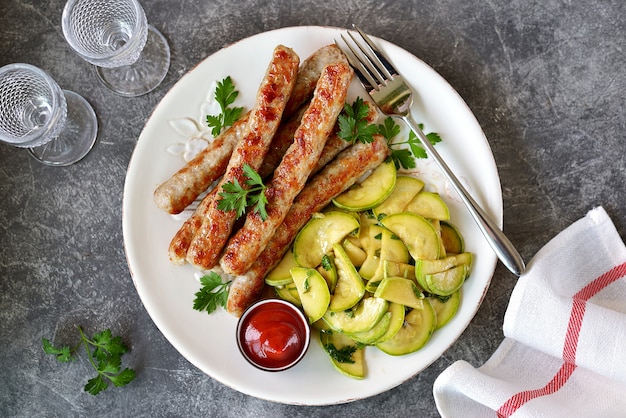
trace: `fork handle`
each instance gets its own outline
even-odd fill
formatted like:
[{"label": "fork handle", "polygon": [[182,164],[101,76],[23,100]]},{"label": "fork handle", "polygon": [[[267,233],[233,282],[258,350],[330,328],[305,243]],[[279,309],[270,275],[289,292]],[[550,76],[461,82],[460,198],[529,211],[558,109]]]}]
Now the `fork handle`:
[{"label": "fork handle", "polygon": [[410,114],[402,117],[405,122],[416,135],[429,154],[435,161],[457,192],[481,231],[501,262],[513,273],[518,276],[524,273],[525,267],[523,259],[510,241],[495,223],[471,196],[456,177],[448,166],[438,153]]}]

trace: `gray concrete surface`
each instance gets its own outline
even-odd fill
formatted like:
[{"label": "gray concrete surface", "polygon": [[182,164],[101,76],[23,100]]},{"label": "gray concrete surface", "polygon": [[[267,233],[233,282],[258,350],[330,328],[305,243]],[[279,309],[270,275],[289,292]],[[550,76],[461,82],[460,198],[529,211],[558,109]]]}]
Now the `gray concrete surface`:
[{"label": "gray concrete surface", "polygon": [[[465,359],[477,367],[487,360],[502,339],[502,319],[516,278],[499,264],[482,307],[463,335],[440,359],[410,381],[377,396],[348,404],[319,407],[290,406],[267,402],[238,393],[198,371],[169,344],[146,313],[131,280],[124,253],[121,220],[122,196],[127,164],[143,126],[154,107],[179,78],[207,56],[226,45],[259,32],[294,25],[326,25],[344,27],[356,22],[370,33],[396,43],[431,65],[457,90],[475,114],[489,140],[501,178],[504,204],[504,229],[527,261],[553,236],[596,205],[604,205],[623,237],[626,233],[626,110],[626,3],[620,0],[475,1],[331,1],[285,0],[199,1],[142,0],[149,21],[163,32],[171,44],[172,64],[164,83],[149,95],[134,99],[118,97],[97,82],[90,66],[69,50],[61,31],[62,0],[1,0],[0,5],[0,65],[25,61],[47,70],[63,88],[79,92],[93,105],[101,125],[97,143],[85,160],[68,168],[50,168],[36,163],[25,151],[0,144],[0,381],[0,415],[9,417],[128,416],[308,417],[437,416],[431,387],[438,374],[456,359]],[[41,351],[41,338],[70,339],[76,323],[92,330],[109,327],[132,347],[124,362],[138,371],[137,379],[125,389],[110,389],[96,398],[81,391],[89,370],[84,361],[68,365],[57,363]]]}]

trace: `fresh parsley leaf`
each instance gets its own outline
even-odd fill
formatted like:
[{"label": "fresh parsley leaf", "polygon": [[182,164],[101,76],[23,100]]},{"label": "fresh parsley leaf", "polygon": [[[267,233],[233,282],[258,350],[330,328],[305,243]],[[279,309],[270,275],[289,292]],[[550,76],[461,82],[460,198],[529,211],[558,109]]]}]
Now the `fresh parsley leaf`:
[{"label": "fresh parsley leaf", "polygon": [[215,94],[216,101],[218,102],[223,109],[234,103],[238,95],[238,91],[236,91],[234,85],[230,76],[228,76],[220,82],[217,83]]},{"label": "fresh parsley leaf", "polygon": [[128,351],[119,336],[114,337],[109,329],[96,333],[91,339],[85,334],[81,327],[77,327],[82,341],[71,349],[69,346],[55,347],[48,339],[42,338],[44,353],[55,355],[58,361],[65,362],[75,359],[74,354],[82,344],[85,347],[88,359],[93,368],[98,374],[96,377],[89,379],[84,388],[86,392],[95,395],[108,388],[107,380],[111,382],[117,387],[124,386],[132,381],[136,376],[134,369],[126,368],[121,371],[121,356]]},{"label": "fresh parsley leaf", "polygon": [[211,133],[214,137],[218,136],[221,131],[222,127],[222,116],[220,115],[207,115],[206,118],[206,122],[208,127],[212,128]]},{"label": "fresh parsley leaf", "polygon": [[94,357],[100,361],[110,358],[112,356],[119,356],[125,353],[127,350],[120,337],[113,337],[111,331],[108,329],[98,333],[94,334],[92,344],[95,348],[93,354]]},{"label": "fresh parsley leaf", "polygon": [[88,381],[84,388],[85,391],[93,395],[96,395],[102,391],[107,389],[108,385],[100,374],[96,377],[88,380]]},{"label": "fresh parsley leaf", "polygon": [[352,364],[356,362],[352,358],[352,354],[356,352],[358,346],[352,345],[345,346],[338,350],[335,345],[331,343],[324,345],[324,348],[331,358],[340,363],[347,363]]},{"label": "fresh parsley leaf", "polygon": [[225,183],[222,187],[222,191],[217,194],[222,198],[218,202],[218,209],[226,211],[236,210],[237,218],[243,215],[247,206],[247,191],[242,187],[237,179],[234,179],[234,181]]},{"label": "fresh parsley leaf", "polygon": [[396,136],[400,134],[400,126],[396,123],[394,121],[392,117],[386,117],[383,123],[378,125],[378,129],[379,133],[385,137],[389,141],[393,139]]},{"label": "fresh parsley leaf", "polygon": [[136,376],[136,372],[132,369],[126,368],[115,376],[108,376],[109,380],[115,385],[113,386],[119,387],[124,386],[132,381]]},{"label": "fresh parsley leaf", "polygon": [[349,142],[354,142],[359,141],[365,143],[371,143],[373,140],[373,135],[379,132],[377,126],[370,123],[367,119],[369,108],[368,104],[364,102],[362,98],[357,97],[352,105],[346,103],[342,113],[338,116],[339,129],[339,137]]},{"label": "fresh parsley leaf", "polygon": [[429,141],[432,145],[436,145],[438,143],[442,141],[442,139],[439,134],[435,132],[431,132],[431,133],[426,134],[426,136]]},{"label": "fresh parsley leaf", "polygon": [[224,128],[230,126],[239,119],[243,111],[243,107],[235,107],[231,108],[228,108],[224,109],[223,124]]},{"label": "fresh parsley leaf", "polygon": [[[407,141],[394,142],[394,138],[400,133],[400,127],[394,121],[392,117],[387,117],[382,124],[378,124],[378,132],[386,138],[388,146],[391,151],[391,157],[393,160],[396,168],[414,169],[416,166],[415,158],[427,158],[427,154],[416,134],[410,130]],[[441,137],[436,133],[432,132],[425,135],[432,145],[441,142]],[[408,149],[397,147],[405,144],[408,145]],[[423,130],[423,124],[419,124],[419,128]]]},{"label": "fresh parsley leaf", "polygon": [[225,307],[228,299],[229,286],[230,282],[223,283],[221,278],[216,272],[211,272],[199,279],[202,286],[200,290],[195,293],[195,298],[193,304],[193,309],[200,311],[206,311],[207,313],[211,313],[216,310],[218,306]]},{"label": "fresh parsley leaf", "polygon": [[[268,203],[265,193],[259,193],[255,194],[248,194],[248,205],[253,207],[253,212],[259,213],[262,220],[267,219],[268,215],[265,208]],[[262,190],[265,191],[265,186],[263,186]]]},{"label": "fresh parsley leaf", "polygon": [[391,148],[391,157],[394,162],[396,169],[403,168],[408,169],[412,169],[416,167],[415,159],[411,151],[407,149],[395,149]]},{"label": "fresh parsley leaf", "polygon": [[249,186],[253,186],[258,185],[263,183],[262,179],[258,173],[249,165],[248,164],[244,164],[243,171],[247,178],[246,182]]},{"label": "fresh parsley leaf", "polygon": [[245,213],[247,207],[252,207],[252,210],[260,215],[262,220],[267,219],[266,206],[268,202],[265,192],[266,188],[262,179],[254,169],[245,163],[243,170],[246,177],[244,188],[237,180],[226,182],[222,187],[222,191],[218,193],[220,199],[217,205],[218,209],[226,211],[235,210],[238,218]]},{"label": "fresh parsley leaf", "polygon": [[[411,151],[416,158],[427,158],[427,154],[421,143],[413,131],[409,131],[409,136],[406,142],[411,150]],[[422,128],[421,124],[419,128]]]},{"label": "fresh parsley leaf", "polygon": [[206,120],[208,127],[212,128],[211,134],[215,137],[219,135],[223,128],[230,126],[240,117],[243,111],[243,107],[229,107],[236,100],[238,93],[229,75],[225,78],[217,83],[214,98],[219,105],[221,110],[221,113],[217,115],[207,115]]},{"label": "fresh parsley leaf", "polygon": [[72,354],[72,349],[68,346],[59,347],[59,348],[53,346],[53,345],[47,338],[42,338],[43,348],[45,353],[55,355],[59,362],[69,362],[75,360],[75,358]]}]

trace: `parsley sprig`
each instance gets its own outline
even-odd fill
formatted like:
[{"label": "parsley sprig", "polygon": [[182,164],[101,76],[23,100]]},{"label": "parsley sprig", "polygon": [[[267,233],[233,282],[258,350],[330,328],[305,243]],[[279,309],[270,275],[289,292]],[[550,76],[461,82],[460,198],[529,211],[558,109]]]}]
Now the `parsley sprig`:
[{"label": "parsley sprig", "polygon": [[[416,134],[411,130],[409,131],[408,140],[396,142],[394,140],[400,133],[400,128],[391,117],[387,117],[382,124],[378,125],[378,130],[386,139],[391,152],[391,156],[397,168],[411,169],[416,167],[415,159],[427,158],[427,154]],[[425,135],[432,145],[441,142],[441,138],[436,132],[432,132]],[[405,144],[408,145],[408,149],[398,147]],[[418,124],[420,129],[424,130],[424,124]]]},{"label": "parsley sprig", "polygon": [[243,168],[244,174],[246,178],[244,185],[241,185],[237,179],[227,182],[222,186],[222,190],[218,194],[220,197],[217,207],[221,210],[228,211],[235,210],[238,218],[245,213],[247,207],[252,207],[252,210],[260,215],[262,220],[267,219],[266,206],[268,202],[265,192],[267,187],[258,173],[246,163]]},{"label": "parsley sprig", "polygon": [[221,113],[217,115],[207,115],[206,120],[208,127],[212,128],[212,135],[215,137],[219,135],[223,128],[230,126],[240,117],[244,107],[229,107],[236,99],[238,95],[238,91],[235,88],[230,75],[225,78],[217,83],[214,98],[219,105],[221,110]]},{"label": "parsley sprig", "polygon": [[194,309],[200,311],[205,311],[209,314],[213,312],[220,306],[225,308],[227,303],[229,287],[230,282],[223,283],[221,278],[216,272],[210,272],[209,274],[200,278],[201,288],[195,295],[193,306]]},{"label": "parsley sprig", "polygon": [[[359,141],[365,143],[372,143],[374,134],[381,134],[386,140],[391,153],[391,157],[397,168],[412,169],[416,167],[415,159],[427,158],[427,154],[420,142],[418,137],[411,131],[409,131],[408,139],[404,141],[396,141],[395,139],[401,132],[400,126],[396,123],[392,117],[387,117],[383,122],[377,126],[369,122],[367,118],[369,111],[369,104],[359,97],[351,104],[345,103],[343,111],[338,117],[339,129],[339,137],[347,141],[352,142]],[[435,132],[426,134],[427,139],[434,145],[441,141],[441,137]],[[400,146],[408,144],[408,149]],[[423,129],[423,124],[419,124],[420,129]]]},{"label": "parsley sprig", "polygon": [[95,395],[108,388],[108,381],[118,388],[126,385],[132,381],[136,376],[135,370],[129,368],[121,369],[121,356],[128,351],[119,336],[114,337],[109,329],[96,333],[90,338],[86,335],[81,327],[77,327],[82,340],[74,347],[66,346],[56,347],[47,338],[42,338],[43,348],[44,352],[55,356],[59,362],[68,362],[76,360],[75,354],[82,344],[85,347],[88,359],[93,368],[98,374],[96,377],[89,379],[84,388],[86,392]]},{"label": "parsley sprig", "polygon": [[349,142],[354,142],[359,141],[365,143],[369,143],[373,142],[373,135],[379,132],[377,127],[369,122],[367,118],[369,112],[369,108],[368,104],[364,102],[362,98],[357,97],[352,104],[345,103],[343,111],[338,117],[339,129],[339,137]]}]

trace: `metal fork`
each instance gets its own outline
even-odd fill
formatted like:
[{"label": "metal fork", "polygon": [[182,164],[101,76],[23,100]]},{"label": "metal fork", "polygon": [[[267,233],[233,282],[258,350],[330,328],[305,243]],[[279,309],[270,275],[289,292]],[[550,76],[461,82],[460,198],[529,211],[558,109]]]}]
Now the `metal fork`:
[{"label": "metal fork", "polygon": [[342,34],[341,37],[346,47],[337,44],[344,52],[363,86],[374,102],[385,115],[401,118],[416,135],[427,152],[435,161],[457,192],[481,231],[500,260],[511,272],[519,276],[525,271],[525,265],[523,259],[510,241],[461,184],[454,174],[432,145],[411,115],[410,110],[413,98],[413,93],[402,77],[392,64],[380,51],[366,34],[356,26],[352,25],[362,40],[357,39],[351,30],[346,31],[352,42],[348,41]]}]

